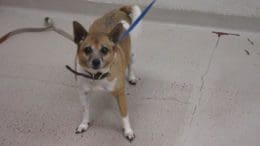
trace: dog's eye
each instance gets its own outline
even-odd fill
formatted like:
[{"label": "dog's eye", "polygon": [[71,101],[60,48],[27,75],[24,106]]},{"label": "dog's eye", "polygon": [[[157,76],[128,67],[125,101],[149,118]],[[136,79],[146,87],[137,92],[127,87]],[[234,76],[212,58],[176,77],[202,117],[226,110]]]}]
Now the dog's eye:
[{"label": "dog's eye", "polygon": [[84,50],[84,51],[87,55],[91,53],[93,52],[91,51],[93,51],[91,47],[86,47]]},{"label": "dog's eye", "polygon": [[100,51],[101,51],[101,54],[102,52],[105,56],[107,54],[109,50],[107,49],[109,48],[103,47],[102,47]]}]

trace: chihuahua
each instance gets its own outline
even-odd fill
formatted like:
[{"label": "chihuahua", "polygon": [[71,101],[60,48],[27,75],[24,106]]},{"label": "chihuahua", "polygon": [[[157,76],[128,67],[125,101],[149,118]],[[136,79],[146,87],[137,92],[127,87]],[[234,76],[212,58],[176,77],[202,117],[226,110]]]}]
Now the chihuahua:
[{"label": "chihuahua", "polygon": [[73,22],[74,40],[78,48],[76,58],[77,63],[79,66],[80,77],[79,75],[77,82],[79,86],[79,92],[80,100],[84,108],[83,120],[76,130],[76,134],[84,132],[89,128],[89,93],[93,91],[106,91],[111,93],[117,100],[123,125],[124,135],[130,142],[136,137],[132,129],[129,119],[127,103],[125,92],[125,74],[127,70],[127,79],[130,84],[134,85],[138,82],[135,76],[133,67],[133,60],[134,54],[131,48],[131,37],[140,28],[137,28],[120,41],[121,34],[128,29],[130,25],[141,13],[140,7],[136,6],[123,6],[123,7],[113,10],[101,17],[95,20],[87,31],[81,24],[76,21]]}]

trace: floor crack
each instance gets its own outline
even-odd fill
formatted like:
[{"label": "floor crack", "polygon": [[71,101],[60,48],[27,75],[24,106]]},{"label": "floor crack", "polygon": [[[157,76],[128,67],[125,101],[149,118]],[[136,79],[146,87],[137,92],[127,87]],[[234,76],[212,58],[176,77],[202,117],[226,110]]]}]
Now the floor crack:
[{"label": "floor crack", "polygon": [[219,42],[220,38],[219,36],[216,42],[215,46],[212,51],[210,57],[206,70],[201,77],[201,80],[200,93],[204,87],[205,82],[205,78],[209,71],[210,67],[212,63],[213,58],[215,53],[216,47],[217,49]]},{"label": "floor crack", "polygon": [[[195,119],[198,115],[199,109],[203,95],[204,92],[202,92],[204,88],[205,84],[205,80],[206,76],[207,76],[212,64],[214,55],[217,48],[219,44],[221,36],[228,35],[236,36],[240,36],[240,34],[234,33],[217,32],[213,31],[212,33],[217,34],[217,39],[215,45],[212,49],[208,63],[205,71],[201,76],[200,80],[201,80],[199,87],[199,90],[197,87],[193,92],[193,94],[191,98],[192,102],[190,103],[194,103],[190,108],[191,112],[188,119],[187,118],[187,123],[185,120],[186,125],[188,125],[184,127],[189,129],[193,126],[191,125],[193,124]],[[184,143],[185,144],[188,138],[187,134],[182,140]],[[185,129],[184,130],[185,132]]]},{"label": "floor crack", "polygon": [[220,36],[218,36],[216,43],[213,49],[212,50],[209,60],[207,67],[204,73],[202,74],[201,79],[201,84],[199,92],[198,103],[194,106],[191,119],[189,125],[192,126],[193,121],[194,117],[198,110],[197,109],[201,102],[202,96],[203,91],[202,93],[202,91],[204,87],[205,82],[205,78],[207,75],[211,66],[215,52],[215,51],[219,44],[220,38]]}]

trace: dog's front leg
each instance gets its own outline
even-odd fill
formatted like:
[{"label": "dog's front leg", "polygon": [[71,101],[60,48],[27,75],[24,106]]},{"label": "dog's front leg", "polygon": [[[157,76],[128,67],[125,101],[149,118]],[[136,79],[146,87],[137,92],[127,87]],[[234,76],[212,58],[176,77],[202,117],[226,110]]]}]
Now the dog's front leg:
[{"label": "dog's front leg", "polygon": [[83,118],[81,124],[76,128],[76,132],[75,133],[77,134],[85,132],[88,128],[89,124],[89,107],[88,92],[82,90],[82,92],[80,89],[79,93],[81,104],[83,105],[84,109]]},{"label": "dog's front leg", "polygon": [[128,115],[127,106],[126,98],[124,90],[117,90],[119,91],[115,91],[111,93],[116,97],[120,112],[121,117],[122,119],[124,131],[124,136],[131,142],[135,137],[133,130],[132,130]]}]

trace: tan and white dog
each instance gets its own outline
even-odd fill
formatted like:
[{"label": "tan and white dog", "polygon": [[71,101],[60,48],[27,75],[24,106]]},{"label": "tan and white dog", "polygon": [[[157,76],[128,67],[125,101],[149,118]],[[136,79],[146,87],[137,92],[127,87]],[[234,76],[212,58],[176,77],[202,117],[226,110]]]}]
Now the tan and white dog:
[{"label": "tan and white dog", "polygon": [[77,57],[77,61],[79,65],[79,72],[87,74],[94,78],[86,78],[82,76],[78,76],[79,90],[80,99],[84,108],[83,120],[76,130],[76,133],[81,133],[87,130],[89,125],[89,108],[88,93],[92,91],[106,91],[111,93],[117,100],[123,124],[124,136],[131,142],[135,137],[129,119],[126,96],[125,93],[125,72],[128,71],[128,80],[130,84],[136,84],[137,80],[133,71],[133,60],[134,54],[131,50],[131,40],[130,35],[132,35],[140,28],[136,28],[133,32],[119,42],[119,37],[141,13],[141,9],[137,6],[126,6],[113,10],[93,22],[88,31],[79,23],[75,21],[73,22],[74,36],[74,41],[78,46]]}]

